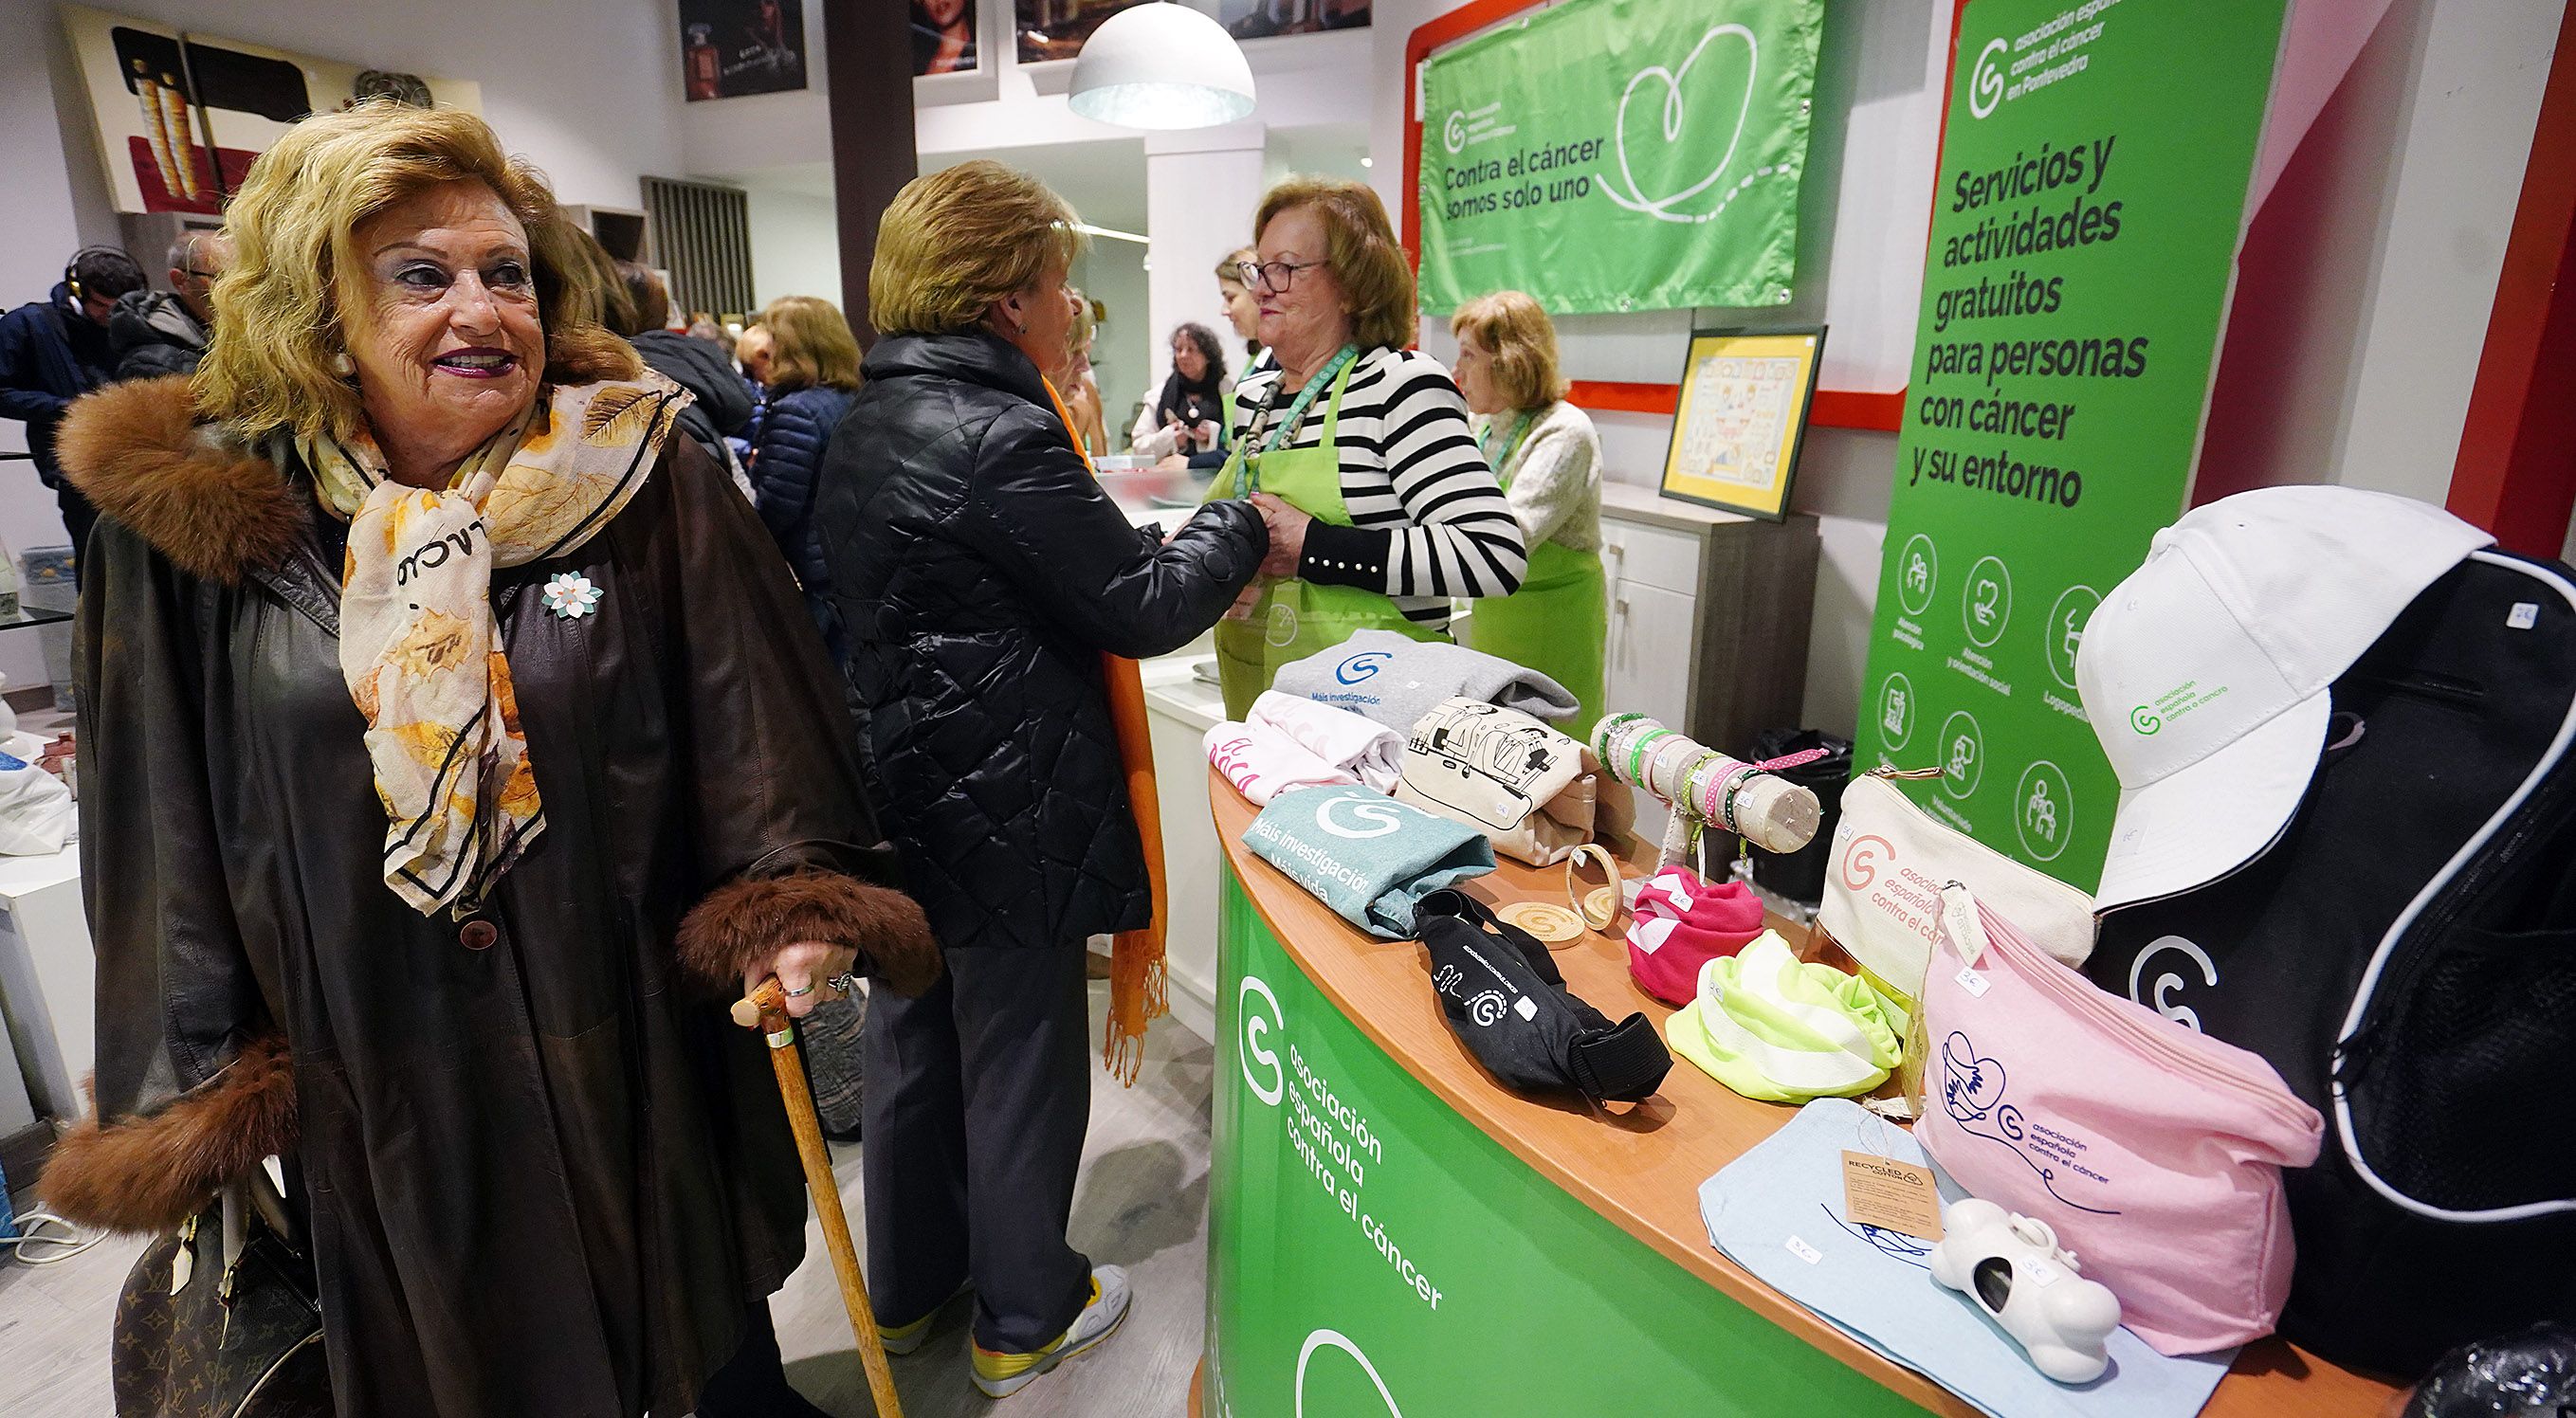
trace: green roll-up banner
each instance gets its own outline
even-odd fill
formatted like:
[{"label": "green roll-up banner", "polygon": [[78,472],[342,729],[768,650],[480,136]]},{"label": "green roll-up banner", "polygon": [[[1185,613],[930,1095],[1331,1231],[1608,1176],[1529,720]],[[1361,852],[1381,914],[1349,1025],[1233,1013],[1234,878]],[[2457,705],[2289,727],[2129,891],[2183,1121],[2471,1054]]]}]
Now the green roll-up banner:
[{"label": "green roll-up banner", "polygon": [[1435,56],[1422,70],[1421,294],[1425,309],[1441,313],[1496,289],[1522,289],[1554,313],[1595,313],[1705,306],[1764,307],[1788,302],[1794,275],[1799,185],[1810,132],[1810,96],[1824,9],[1823,0],[1568,0]]},{"label": "green roll-up banner", "polygon": [[1861,763],[1943,771],[1904,787],[1925,808],[1982,841],[2088,891],[2099,881],[2118,789],[2077,698],[2073,660],[2092,607],[2143,560],[2152,535],[2183,510],[2284,24],[2286,1],[1971,0],[1961,24],[1860,724]]}]

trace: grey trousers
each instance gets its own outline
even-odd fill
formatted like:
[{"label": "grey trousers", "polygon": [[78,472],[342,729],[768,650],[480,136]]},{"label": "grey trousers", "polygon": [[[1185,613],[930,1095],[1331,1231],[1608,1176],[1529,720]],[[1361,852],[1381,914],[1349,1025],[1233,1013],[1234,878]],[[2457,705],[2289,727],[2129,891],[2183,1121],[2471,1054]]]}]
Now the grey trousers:
[{"label": "grey trousers", "polygon": [[873,991],[865,1031],[863,1172],[869,1294],[881,1324],[906,1324],[925,1316],[971,1279],[977,1300],[974,1340],[990,1351],[1029,1352],[1056,1340],[1088,1302],[1090,1261],[1068,1243],[1067,1228],[1088,1120],[1093,1063],[1083,947],[1078,941],[1060,949],[978,948],[945,950],[946,972],[917,1001]]}]

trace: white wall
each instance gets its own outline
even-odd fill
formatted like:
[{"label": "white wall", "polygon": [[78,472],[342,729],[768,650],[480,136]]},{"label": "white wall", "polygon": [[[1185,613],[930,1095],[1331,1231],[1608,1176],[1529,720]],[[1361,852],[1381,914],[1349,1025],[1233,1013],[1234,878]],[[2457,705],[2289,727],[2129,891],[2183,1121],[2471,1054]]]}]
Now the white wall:
[{"label": "white wall", "polygon": [[749,184],[746,195],[755,298],[760,306],[786,295],[817,295],[839,306],[842,296],[837,220],[833,199],[805,192]]},{"label": "white wall", "polygon": [[2250,233],[2194,500],[2265,483],[2333,481],[2442,503],[2447,494],[2564,5],[2558,0],[2396,0],[2289,164]]}]

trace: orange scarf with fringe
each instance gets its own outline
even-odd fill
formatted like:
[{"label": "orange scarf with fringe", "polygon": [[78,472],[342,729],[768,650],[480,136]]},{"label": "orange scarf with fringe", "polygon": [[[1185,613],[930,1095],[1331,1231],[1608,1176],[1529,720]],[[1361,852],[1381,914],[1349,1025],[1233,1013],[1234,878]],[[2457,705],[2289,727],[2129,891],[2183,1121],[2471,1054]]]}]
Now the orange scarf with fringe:
[{"label": "orange scarf with fringe", "polygon": [[[1124,1085],[1132,1086],[1141,1068],[1145,1031],[1152,1020],[1169,1013],[1164,931],[1167,917],[1167,885],[1157,788],[1140,667],[1135,660],[1105,653],[1102,657],[1107,695],[1118,740],[1132,811],[1148,869],[1152,915],[1147,927],[1113,936],[1110,1004],[1103,1058],[1109,1073]],[[1042,381],[1087,470],[1093,467],[1066,403],[1051,381]]]}]

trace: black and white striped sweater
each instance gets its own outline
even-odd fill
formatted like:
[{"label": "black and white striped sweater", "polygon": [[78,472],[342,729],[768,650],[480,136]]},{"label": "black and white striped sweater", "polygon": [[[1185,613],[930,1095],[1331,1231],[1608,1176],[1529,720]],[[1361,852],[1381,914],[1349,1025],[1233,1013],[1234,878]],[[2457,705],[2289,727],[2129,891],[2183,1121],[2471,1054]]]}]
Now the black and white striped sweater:
[{"label": "black and white striped sweater", "polygon": [[[1471,431],[1463,398],[1443,365],[1418,352],[1379,348],[1360,354],[1343,395],[1337,435],[1342,497],[1354,525],[1346,528],[1317,521],[1307,532],[1298,575],[1319,584],[1355,586],[1388,594],[1412,623],[1440,628],[1448,623],[1451,597],[1503,596],[1517,589],[1526,571],[1526,549],[1513,513]],[[1267,443],[1271,423],[1283,416],[1295,397],[1282,392],[1266,420],[1258,415],[1281,375],[1276,365],[1267,362],[1246,374],[1236,391],[1235,438]],[[1282,448],[1313,448],[1321,442],[1330,390],[1320,393]]]}]

